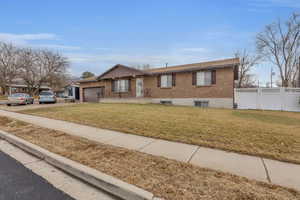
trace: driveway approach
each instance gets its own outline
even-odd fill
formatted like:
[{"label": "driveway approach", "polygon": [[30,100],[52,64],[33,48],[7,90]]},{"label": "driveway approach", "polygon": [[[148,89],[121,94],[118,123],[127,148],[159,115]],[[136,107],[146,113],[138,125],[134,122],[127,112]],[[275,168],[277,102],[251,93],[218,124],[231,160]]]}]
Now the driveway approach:
[{"label": "driveway approach", "polygon": [[300,176],[298,176],[300,169],[300,165],[277,161],[259,157],[246,155],[235,153],[193,145],[139,136],[82,125],[64,121],[17,113],[0,110],[0,115],[13,118],[47,128],[65,132],[65,133],[85,138],[102,143],[108,144],[138,151],[163,157],[193,164],[198,166],[227,172],[252,179],[276,184],[300,190]]},{"label": "driveway approach", "polygon": [[6,154],[1,151],[0,152],[0,200],[54,200],[52,199],[59,200],[75,200],[69,196],[61,191],[55,188],[42,178],[35,174],[18,162]]},{"label": "driveway approach", "polygon": [[[47,188],[47,186],[40,188],[46,181],[50,187],[54,186],[54,191],[61,191],[66,194],[63,199],[70,200],[69,196],[78,200],[93,200],[97,199],[106,200],[120,200],[104,191],[100,190],[81,180],[51,165],[45,161],[28,153],[4,140],[0,140],[0,152],[4,152],[0,156],[0,200],[39,200],[55,200],[60,198],[54,198],[57,196],[52,196],[53,191],[51,189],[51,198],[49,198],[48,191],[49,190],[43,191],[43,188]],[[23,190],[31,195],[28,199],[27,194],[17,198],[10,198],[13,193],[22,194],[20,190]],[[9,166],[2,158],[6,154],[13,162]],[[44,195],[40,198],[34,196],[41,193]],[[36,179],[42,180],[41,184],[37,184]],[[17,163],[18,168],[16,170],[12,167]],[[30,186],[34,186],[39,185],[32,191]],[[22,171],[25,171],[28,176],[23,176]],[[15,183],[12,188],[8,186],[12,186],[11,182]],[[31,180],[32,176],[38,177]],[[8,172],[13,171],[13,174]],[[37,193],[34,192],[38,189]],[[7,178],[10,173],[11,175]]]}]

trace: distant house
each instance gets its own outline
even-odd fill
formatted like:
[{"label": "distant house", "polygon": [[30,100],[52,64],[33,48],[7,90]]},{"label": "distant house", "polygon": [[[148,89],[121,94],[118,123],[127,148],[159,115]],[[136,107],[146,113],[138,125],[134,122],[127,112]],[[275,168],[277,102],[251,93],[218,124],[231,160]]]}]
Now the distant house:
[{"label": "distant house", "polygon": [[239,59],[232,59],[221,60],[190,64],[144,70],[140,70],[122,65],[118,64],[108,70],[99,76],[86,79],[79,81],[80,85],[80,98],[82,102],[135,102],[139,103],[146,102],[168,104],[185,105],[205,107],[215,107],[232,108],[234,100],[234,81],[238,79],[238,73]]},{"label": "distant house", "polygon": [[[0,94],[3,95],[11,95],[9,94],[20,93],[29,93],[29,89],[25,83],[24,80],[17,78],[19,79],[14,79],[12,82],[12,84],[7,84],[6,86],[6,94],[5,93],[5,91],[2,90],[2,88],[0,88]],[[43,85],[43,86],[40,87],[38,93],[45,90],[50,90],[51,88]]]},{"label": "distant house", "polygon": [[57,97],[66,98],[77,100],[81,99],[80,98],[79,85],[75,83],[71,83],[65,86],[65,87],[58,90],[55,90],[54,93],[55,93]]}]

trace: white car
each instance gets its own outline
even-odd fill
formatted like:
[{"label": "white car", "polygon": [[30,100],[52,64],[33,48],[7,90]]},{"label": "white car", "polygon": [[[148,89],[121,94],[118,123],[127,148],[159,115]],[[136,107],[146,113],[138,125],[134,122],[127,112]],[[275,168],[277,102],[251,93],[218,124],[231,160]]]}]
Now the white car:
[{"label": "white car", "polygon": [[20,105],[33,104],[34,102],[34,98],[28,94],[24,93],[16,93],[14,94],[13,94],[8,97],[7,106],[16,105]]}]

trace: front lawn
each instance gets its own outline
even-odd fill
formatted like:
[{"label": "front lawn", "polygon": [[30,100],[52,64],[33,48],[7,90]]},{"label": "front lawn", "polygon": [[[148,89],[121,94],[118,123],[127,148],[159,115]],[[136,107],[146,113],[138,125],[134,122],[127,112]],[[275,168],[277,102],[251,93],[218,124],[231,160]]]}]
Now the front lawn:
[{"label": "front lawn", "polygon": [[0,95],[0,100],[7,100],[7,96],[4,96]]},{"label": "front lawn", "polygon": [[228,109],[204,109],[192,107],[170,106],[157,105],[149,104],[145,105],[131,104],[79,104],[74,106],[62,107],[56,107],[22,111],[22,113],[32,114],[57,119],[65,120],[93,126],[101,128],[114,130],[146,136],[193,144],[222,149],[254,155],[258,155],[275,159],[297,163],[300,163],[300,114],[289,112],[265,111],[232,110]]},{"label": "front lawn", "polygon": [[147,154],[109,145],[101,144],[78,137],[72,136],[59,131],[47,129],[4,117],[0,117],[0,129],[4,130],[50,151],[56,153],[110,175],[151,192],[157,197],[161,197],[166,200],[225,200],[288,200],[296,200],[300,198],[300,193],[294,190],[248,179],[229,174],[202,168],[185,163]]}]

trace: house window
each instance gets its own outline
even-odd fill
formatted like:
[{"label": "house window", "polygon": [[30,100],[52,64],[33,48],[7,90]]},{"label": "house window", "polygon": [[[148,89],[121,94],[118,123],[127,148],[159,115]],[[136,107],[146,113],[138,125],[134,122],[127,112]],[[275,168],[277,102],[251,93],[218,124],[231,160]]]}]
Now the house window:
[{"label": "house window", "polygon": [[212,84],[212,72],[210,71],[200,71],[202,72],[197,72],[196,77],[197,77],[196,82],[197,86],[207,86]]},{"label": "house window", "polygon": [[162,75],[161,78],[161,88],[171,88],[172,86],[172,75]]},{"label": "house window", "polygon": [[71,87],[69,87],[67,88],[68,92],[68,96],[73,96],[73,88]]},{"label": "house window", "polygon": [[204,108],[209,106],[209,101],[194,101],[194,105],[197,107],[201,107]]},{"label": "house window", "polygon": [[172,105],[172,101],[165,100],[161,100],[160,103],[164,105]]},{"label": "house window", "polygon": [[112,91],[117,92],[128,92],[129,90],[129,84],[130,84],[128,79],[126,80],[120,79],[122,80],[114,80],[113,83],[114,90]]}]

